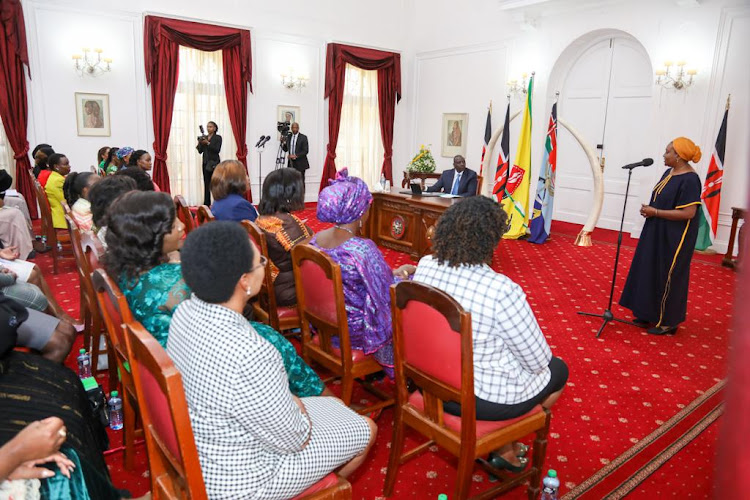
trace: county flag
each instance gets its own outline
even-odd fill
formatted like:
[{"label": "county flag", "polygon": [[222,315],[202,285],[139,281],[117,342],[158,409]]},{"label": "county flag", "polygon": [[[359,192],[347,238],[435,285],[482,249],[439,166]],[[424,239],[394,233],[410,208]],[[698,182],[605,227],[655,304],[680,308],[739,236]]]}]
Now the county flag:
[{"label": "county flag", "polygon": [[702,203],[699,215],[699,226],[696,250],[706,250],[716,238],[724,168],[724,162],[729,105],[727,105],[717,138],[706,176],[701,196]]},{"label": "county flag", "polygon": [[480,167],[479,175],[482,176],[483,174],[483,167],[485,155],[487,149],[492,135],[491,119],[492,105],[490,101],[486,122],[483,147],[482,151]]},{"label": "county flag", "polygon": [[533,212],[530,225],[530,242],[540,244],[545,242],[549,236],[550,231],[553,208],[556,168],[557,144],[557,112],[556,101],[553,105],[549,122],[540,174],[538,180]]},{"label": "county flag", "polygon": [[504,208],[510,219],[510,228],[503,237],[507,239],[517,239],[526,235],[528,230],[529,216],[529,201],[531,150],[531,140],[532,118],[531,112],[534,74],[532,74],[528,86],[526,102],[523,114],[521,133],[517,148],[516,161],[510,169],[505,187],[505,196],[502,202]]},{"label": "county flag", "polygon": [[510,103],[508,103],[505,118],[504,126],[501,139],[501,146],[496,168],[495,179],[493,187],[493,194],[498,202],[501,202],[505,196],[505,189],[508,177],[509,157],[509,135],[510,137],[509,123]]}]

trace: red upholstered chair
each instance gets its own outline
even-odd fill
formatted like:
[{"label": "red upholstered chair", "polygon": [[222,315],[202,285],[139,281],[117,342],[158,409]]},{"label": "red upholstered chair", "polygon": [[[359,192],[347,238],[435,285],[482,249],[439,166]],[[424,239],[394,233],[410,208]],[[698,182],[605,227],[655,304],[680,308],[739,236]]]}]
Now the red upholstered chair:
[{"label": "red upholstered chair", "polygon": [[203,225],[204,223],[209,222],[215,221],[215,218],[211,211],[209,207],[205,205],[198,206],[196,218],[197,222],[197,226]]},{"label": "red upholstered chair", "polygon": [[63,261],[69,262],[75,259],[72,246],[70,233],[66,230],[62,229],[55,229],[53,224],[51,208],[45,191],[42,187],[38,180],[34,179],[32,174],[33,185],[40,209],[40,217],[42,220],[42,232],[46,238],[46,244],[51,248],[51,252],[53,263],[53,274],[57,274],[59,264]]},{"label": "red upholstered chair", "polygon": [[[140,412],[145,433],[152,487],[151,491],[154,499],[184,499],[199,500],[207,498],[198,455],[190,422],[188,408],[180,374],[167,354],[151,334],[136,320],[125,324],[126,340],[129,345],[131,366],[138,399],[141,403]],[[297,496],[293,500],[351,500],[351,485],[344,479],[332,473]]]},{"label": "red upholstered chair", "polygon": [[300,328],[300,322],[297,306],[285,307],[277,306],[271,270],[272,266],[269,256],[266,235],[256,224],[248,220],[244,220],[240,222],[267,260],[265,276],[261,289],[253,306],[254,317],[259,321],[267,324],[279,332]]},{"label": "red upholstered chair", "polygon": [[[292,248],[292,253],[299,314],[301,320],[302,338],[302,355],[306,362],[315,361],[334,374],[334,378],[342,378],[342,399],[347,406],[351,405],[353,386],[355,380],[382,401],[358,411],[363,414],[372,412],[394,404],[393,397],[361,379],[367,375],[379,372],[383,369],[371,356],[365,355],[363,351],[351,349],[340,266],[321,250],[307,244],[301,243]],[[338,337],[340,347],[334,347],[332,340],[334,336]],[[311,327],[315,329],[315,337],[312,333]]]},{"label": "red upholstered chair", "polygon": [[121,388],[120,394],[123,400],[124,442],[125,446],[124,455],[125,468],[131,470],[134,464],[135,440],[143,436],[143,429],[136,429],[136,414],[138,407],[138,401],[130,363],[130,355],[127,342],[124,333],[124,324],[134,322],[133,317],[126,300],[118,286],[106,273],[103,269],[94,269],[92,275],[92,280],[102,318],[109,335],[108,340],[115,357]]},{"label": "red upholstered chair", "polygon": [[184,224],[185,228],[185,235],[189,234],[196,226],[195,221],[189,208],[183,196],[181,195],[175,195],[174,200],[176,213],[176,217]]},{"label": "red upholstered chair", "polygon": [[[550,412],[538,406],[525,415],[509,421],[477,421],[475,411],[473,352],[471,317],[453,298],[438,289],[416,282],[401,282],[391,287],[397,400],[394,418],[394,431],[384,491],[385,497],[392,494],[399,465],[435,443],[459,457],[454,499],[461,500],[468,498],[472,483],[471,479],[476,459],[530,434],[535,433],[532,464],[523,473],[512,475],[494,468],[484,460],[479,461],[486,470],[504,480],[475,498],[489,499],[528,481],[528,497],[533,500],[539,495],[542,468],[545,457],[550,418]],[[427,442],[402,455],[406,426],[429,438]],[[443,401],[455,401],[461,404],[463,416],[457,417],[443,413]],[[409,395],[407,388],[408,377],[422,390]]]}]

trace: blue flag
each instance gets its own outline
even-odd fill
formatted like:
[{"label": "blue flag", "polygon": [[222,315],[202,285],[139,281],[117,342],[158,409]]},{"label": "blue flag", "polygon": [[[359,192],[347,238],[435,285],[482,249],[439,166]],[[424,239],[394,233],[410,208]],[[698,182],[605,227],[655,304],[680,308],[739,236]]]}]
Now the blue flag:
[{"label": "blue flag", "polygon": [[540,244],[545,242],[549,238],[553,208],[556,168],[557,144],[557,112],[555,103],[552,108],[544,150],[542,164],[538,181],[532,216],[530,224],[530,242]]}]

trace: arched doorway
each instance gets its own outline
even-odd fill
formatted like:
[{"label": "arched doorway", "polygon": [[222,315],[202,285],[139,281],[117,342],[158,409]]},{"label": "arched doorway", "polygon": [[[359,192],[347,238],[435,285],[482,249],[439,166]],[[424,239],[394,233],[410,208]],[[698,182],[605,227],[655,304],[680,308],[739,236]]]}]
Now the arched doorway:
[{"label": "arched doorway", "polygon": [[[625,164],[637,161],[653,153],[650,149],[647,134],[651,113],[653,81],[650,59],[642,45],[632,35],[616,30],[600,30],[583,36],[566,48],[554,66],[550,81],[550,92],[561,91],[557,114],[579,130],[589,143],[597,149],[600,159],[604,157],[604,203],[597,227],[618,230],[628,174],[619,167]],[[559,133],[554,219],[583,224],[587,218],[593,194],[593,182],[587,157],[570,133],[562,128]],[[637,210],[627,210],[624,231],[629,232],[640,226]],[[635,175],[628,202],[630,209],[644,201],[639,199],[640,186]]]}]

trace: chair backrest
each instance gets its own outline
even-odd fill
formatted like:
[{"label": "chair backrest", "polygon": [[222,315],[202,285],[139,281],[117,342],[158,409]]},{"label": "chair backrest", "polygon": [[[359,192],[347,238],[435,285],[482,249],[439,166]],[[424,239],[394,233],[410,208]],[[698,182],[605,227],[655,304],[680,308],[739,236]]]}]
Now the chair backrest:
[{"label": "chair backrest", "polygon": [[114,351],[120,371],[121,381],[126,388],[133,388],[132,372],[128,369],[130,358],[129,349],[126,336],[124,334],[123,325],[133,321],[133,317],[126,300],[119,287],[107,274],[104,269],[98,268],[92,271],[92,282],[103,321],[108,333],[110,343]]},{"label": "chair backrest", "polygon": [[38,202],[40,210],[40,217],[42,221],[42,233],[47,237],[47,245],[54,247],[57,243],[56,233],[53,225],[51,207],[46,192],[37,179],[34,178],[32,172],[32,183]]},{"label": "chair backrest", "polygon": [[293,264],[299,314],[302,326],[303,342],[307,343],[311,341],[310,324],[316,329],[321,347],[328,354],[332,353],[331,337],[339,336],[339,345],[343,364],[348,366],[352,363],[347,314],[346,315],[344,292],[340,266],[321,250],[306,243],[301,243],[294,246],[291,252]]},{"label": "chair backrest", "polygon": [[397,393],[399,405],[407,400],[406,378],[410,378],[421,388],[425,401],[425,412],[432,422],[442,423],[442,401],[455,401],[461,403],[463,418],[475,418],[473,351],[471,321],[471,314],[467,312],[450,296],[437,288],[411,281],[404,281],[390,287],[393,324],[393,338]]},{"label": "chair backrest", "polygon": [[483,181],[483,176],[479,175],[477,177],[477,189],[476,196],[481,195],[482,191]]},{"label": "chair backrest", "polygon": [[183,196],[181,195],[176,195],[174,198],[176,213],[177,218],[184,224],[185,228],[185,235],[189,234],[195,227],[195,222],[188,206]]},{"label": "chair backrest", "polygon": [[248,220],[242,220],[241,224],[260,251],[261,255],[265,256],[267,260],[265,276],[258,298],[261,308],[267,312],[269,316],[269,322],[274,329],[279,330],[276,298],[273,284],[272,269],[272,264],[268,252],[268,247],[266,235],[255,223]]},{"label": "chair backrest", "polygon": [[202,225],[207,222],[211,222],[215,221],[215,218],[211,211],[209,207],[205,205],[200,205],[197,211],[197,224],[198,226]]},{"label": "chair backrest", "polygon": [[207,495],[190,421],[181,375],[165,351],[151,334],[137,320],[125,324],[125,331],[131,351],[131,365],[147,448],[154,498],[173,499],[206,499]]}]

